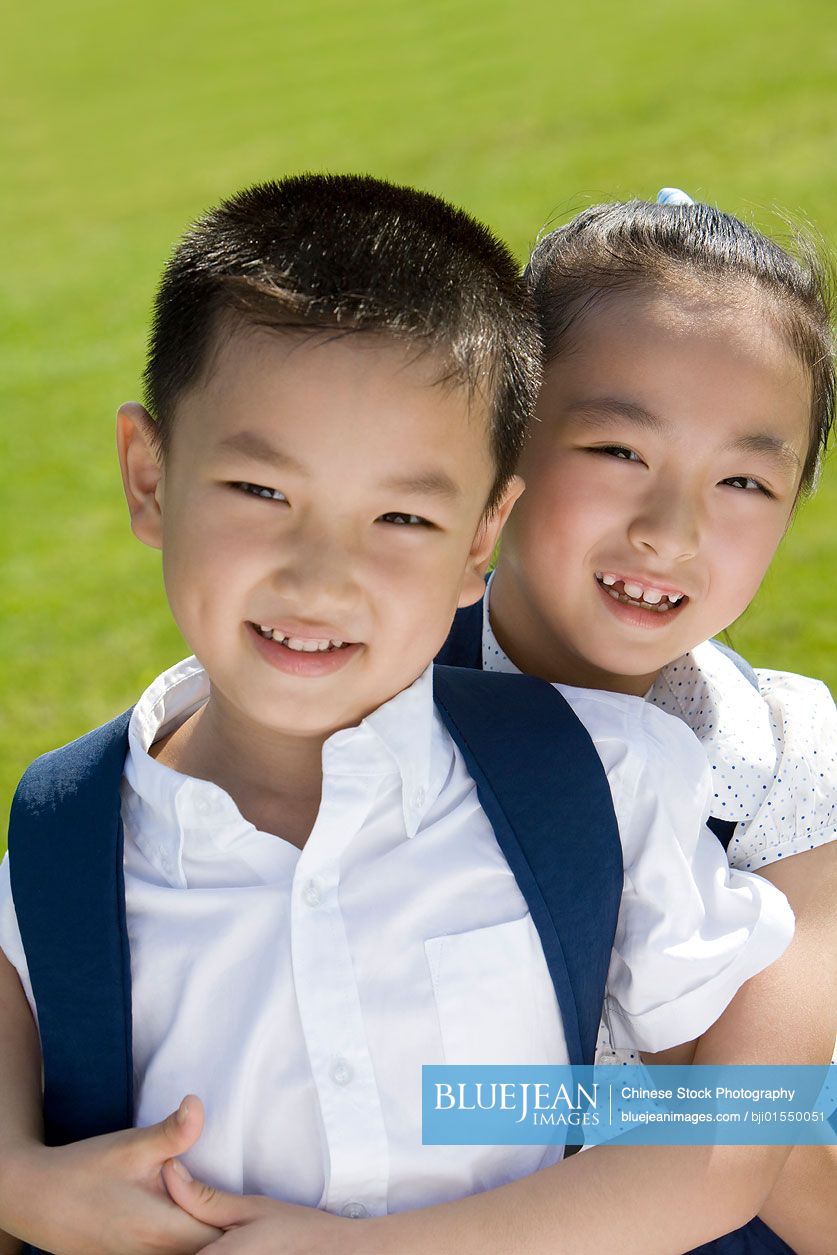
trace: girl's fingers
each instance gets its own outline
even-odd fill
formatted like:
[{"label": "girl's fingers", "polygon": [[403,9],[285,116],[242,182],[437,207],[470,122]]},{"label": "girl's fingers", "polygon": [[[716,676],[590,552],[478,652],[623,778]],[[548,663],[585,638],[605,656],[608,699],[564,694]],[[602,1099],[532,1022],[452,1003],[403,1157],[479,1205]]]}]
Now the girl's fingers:
[{"label": "girl's fingers", "polygon": [[163,1179],[172,1200],[196,1219],[204,1223],[221,1229],[250,1222],[264,1214],[265,1205],[270,1206],[269,1201],[256,1196],[242,1196],[225,1192],[193,1179],[183,1164],[178,1159],[168,1159],[163,1166]]}]

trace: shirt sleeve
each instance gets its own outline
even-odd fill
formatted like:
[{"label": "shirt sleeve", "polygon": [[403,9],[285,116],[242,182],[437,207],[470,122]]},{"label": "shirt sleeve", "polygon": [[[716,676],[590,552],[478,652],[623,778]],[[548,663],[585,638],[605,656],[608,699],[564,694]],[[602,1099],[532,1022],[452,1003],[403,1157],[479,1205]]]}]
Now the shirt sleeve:
[{"label": "shirt sleeve", "polygon": [[8,852],[0,863],[0,948],[9,962],[16,968],[37,1024],[37,1013],[25,956],[12,897]]},{"label": "shirt sleeve", "polygon": [[753,870],[833,840],[837,834],[837,710],[828,688],[819,681],[789,673],[762,670],[758,672],[760,694],[769,710],[777,758],[772,782],[766,787],[755,814],[749,820],[738,824],[728,851],[730,862],[738,868]]},{"label": "shirt sleeve", "polygon": [[683,723],[637,698],[560,688],[588,728],[608,774],[623,848],[624,886],[607,983],[605,1013],[612,1049],[657,1051],[696,1038],[717,1019],[743,983],[781,956],[793,935],[794,919],[784,895],[763,878],[730,868],[724,849],[705,824],[711,795],[708,764],[696,738]]}]

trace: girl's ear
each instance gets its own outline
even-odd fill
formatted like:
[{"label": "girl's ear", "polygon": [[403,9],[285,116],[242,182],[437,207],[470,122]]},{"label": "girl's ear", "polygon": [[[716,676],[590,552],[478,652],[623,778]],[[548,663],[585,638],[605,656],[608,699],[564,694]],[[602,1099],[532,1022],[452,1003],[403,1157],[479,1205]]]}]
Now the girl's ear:
[{"label": "girl's ear", "polygon": [[458,602],[460,607],[472,604],[481,598],[485,590],[485,575],[503,526],[515,502],[525,489],[525,482],[518,476],[513,476],[496,508],[489,514],[484,515],[479,524],[471,546]]},{"label": "girl's ear", "polygon": [[162,460],[157,444],[155,422],[139,403],[130,402],[121,406],[117,415],[117,444],[124,489],[131,519],[131,528],[139,540],[153,548],[162,549],[162,509],[164,472]]}]

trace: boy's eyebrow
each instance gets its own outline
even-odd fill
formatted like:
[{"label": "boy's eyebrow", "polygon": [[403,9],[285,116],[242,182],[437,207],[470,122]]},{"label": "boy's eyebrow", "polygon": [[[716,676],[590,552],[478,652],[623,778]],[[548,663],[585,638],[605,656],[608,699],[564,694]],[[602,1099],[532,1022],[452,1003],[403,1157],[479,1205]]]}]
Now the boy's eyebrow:
[{"label": "boy's eyebrow", "polygon": [[[281,470],[290,471],[308,476],[311,472],[304,465],[272,444],[258,433],[243,430],[224,437],[215,448],[218,453],[236,453],[255,460],[269,463]],[[428,468],[417,472],[392,476],[381,483],[383,490],[428,495],[433,495],[457,501],[463,494],[455,482],[441,469]]]},{"label": "boy's eyebrow", "polygon": [[617,398],[605,397],[571,403],[568,407],[570,414],[577,415],[592,426],[605,417],[624,418],[640,426],[660,432],[666,431],[667,424],[659,417],[638,404],[630,401]]},{"label": "boy's eyebrow", "polygon": [[429,469],[411,474],[391,477],[382,482],[381,487],[388,491],[432,495],[457,501],[461,496],[461,490],[447,474],[440,470]]},{"label": "boy's eyebrow", "polygon": [[308,473],[303,465],[257,433],[243,430],[227,436],[218,443],[216,451],[222,453],[236,453],[252,459],[270,463],[283,470],[290,470],[303,474]]}]

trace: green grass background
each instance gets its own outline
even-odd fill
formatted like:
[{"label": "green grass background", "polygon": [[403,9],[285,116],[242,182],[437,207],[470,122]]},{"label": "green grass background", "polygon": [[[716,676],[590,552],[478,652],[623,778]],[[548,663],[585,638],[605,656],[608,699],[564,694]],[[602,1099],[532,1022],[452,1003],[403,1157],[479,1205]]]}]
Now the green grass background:
[{"label": "green grass background", "polygon": [[[3,623],[0,793],[6,806],[19,773],[33,756],[86,730],[128,705],[156,673],[185,652],[164,604],[157,555],[135,543],[129,533],[113,449],[113,417],[119,402],[137,396],[148,313],[157,276],[171,244],[189,221],[213,202],[246,183],[304,169],[366,171],[439,192],[487,220],[524,257],[538,229],[595,199],[653,193],[671,183],[771,228],[776,207],[812,221],[833,244],[837,239],[837,178],[834,157],[837,31],[832,0],[701,0],[689,6],[663,0],[503,3],[498,0],[310,0],[296,4],[256,0],[144,0],[140,6],[89,0],[32,0],[7,12],[0,56],[0,287],[0,438]],[[732,632],[735,644],[755,662],[821,675],[837,688],[834,635],[837,484],[832,467],[817,497],[799,516],[756,603]]]}]

